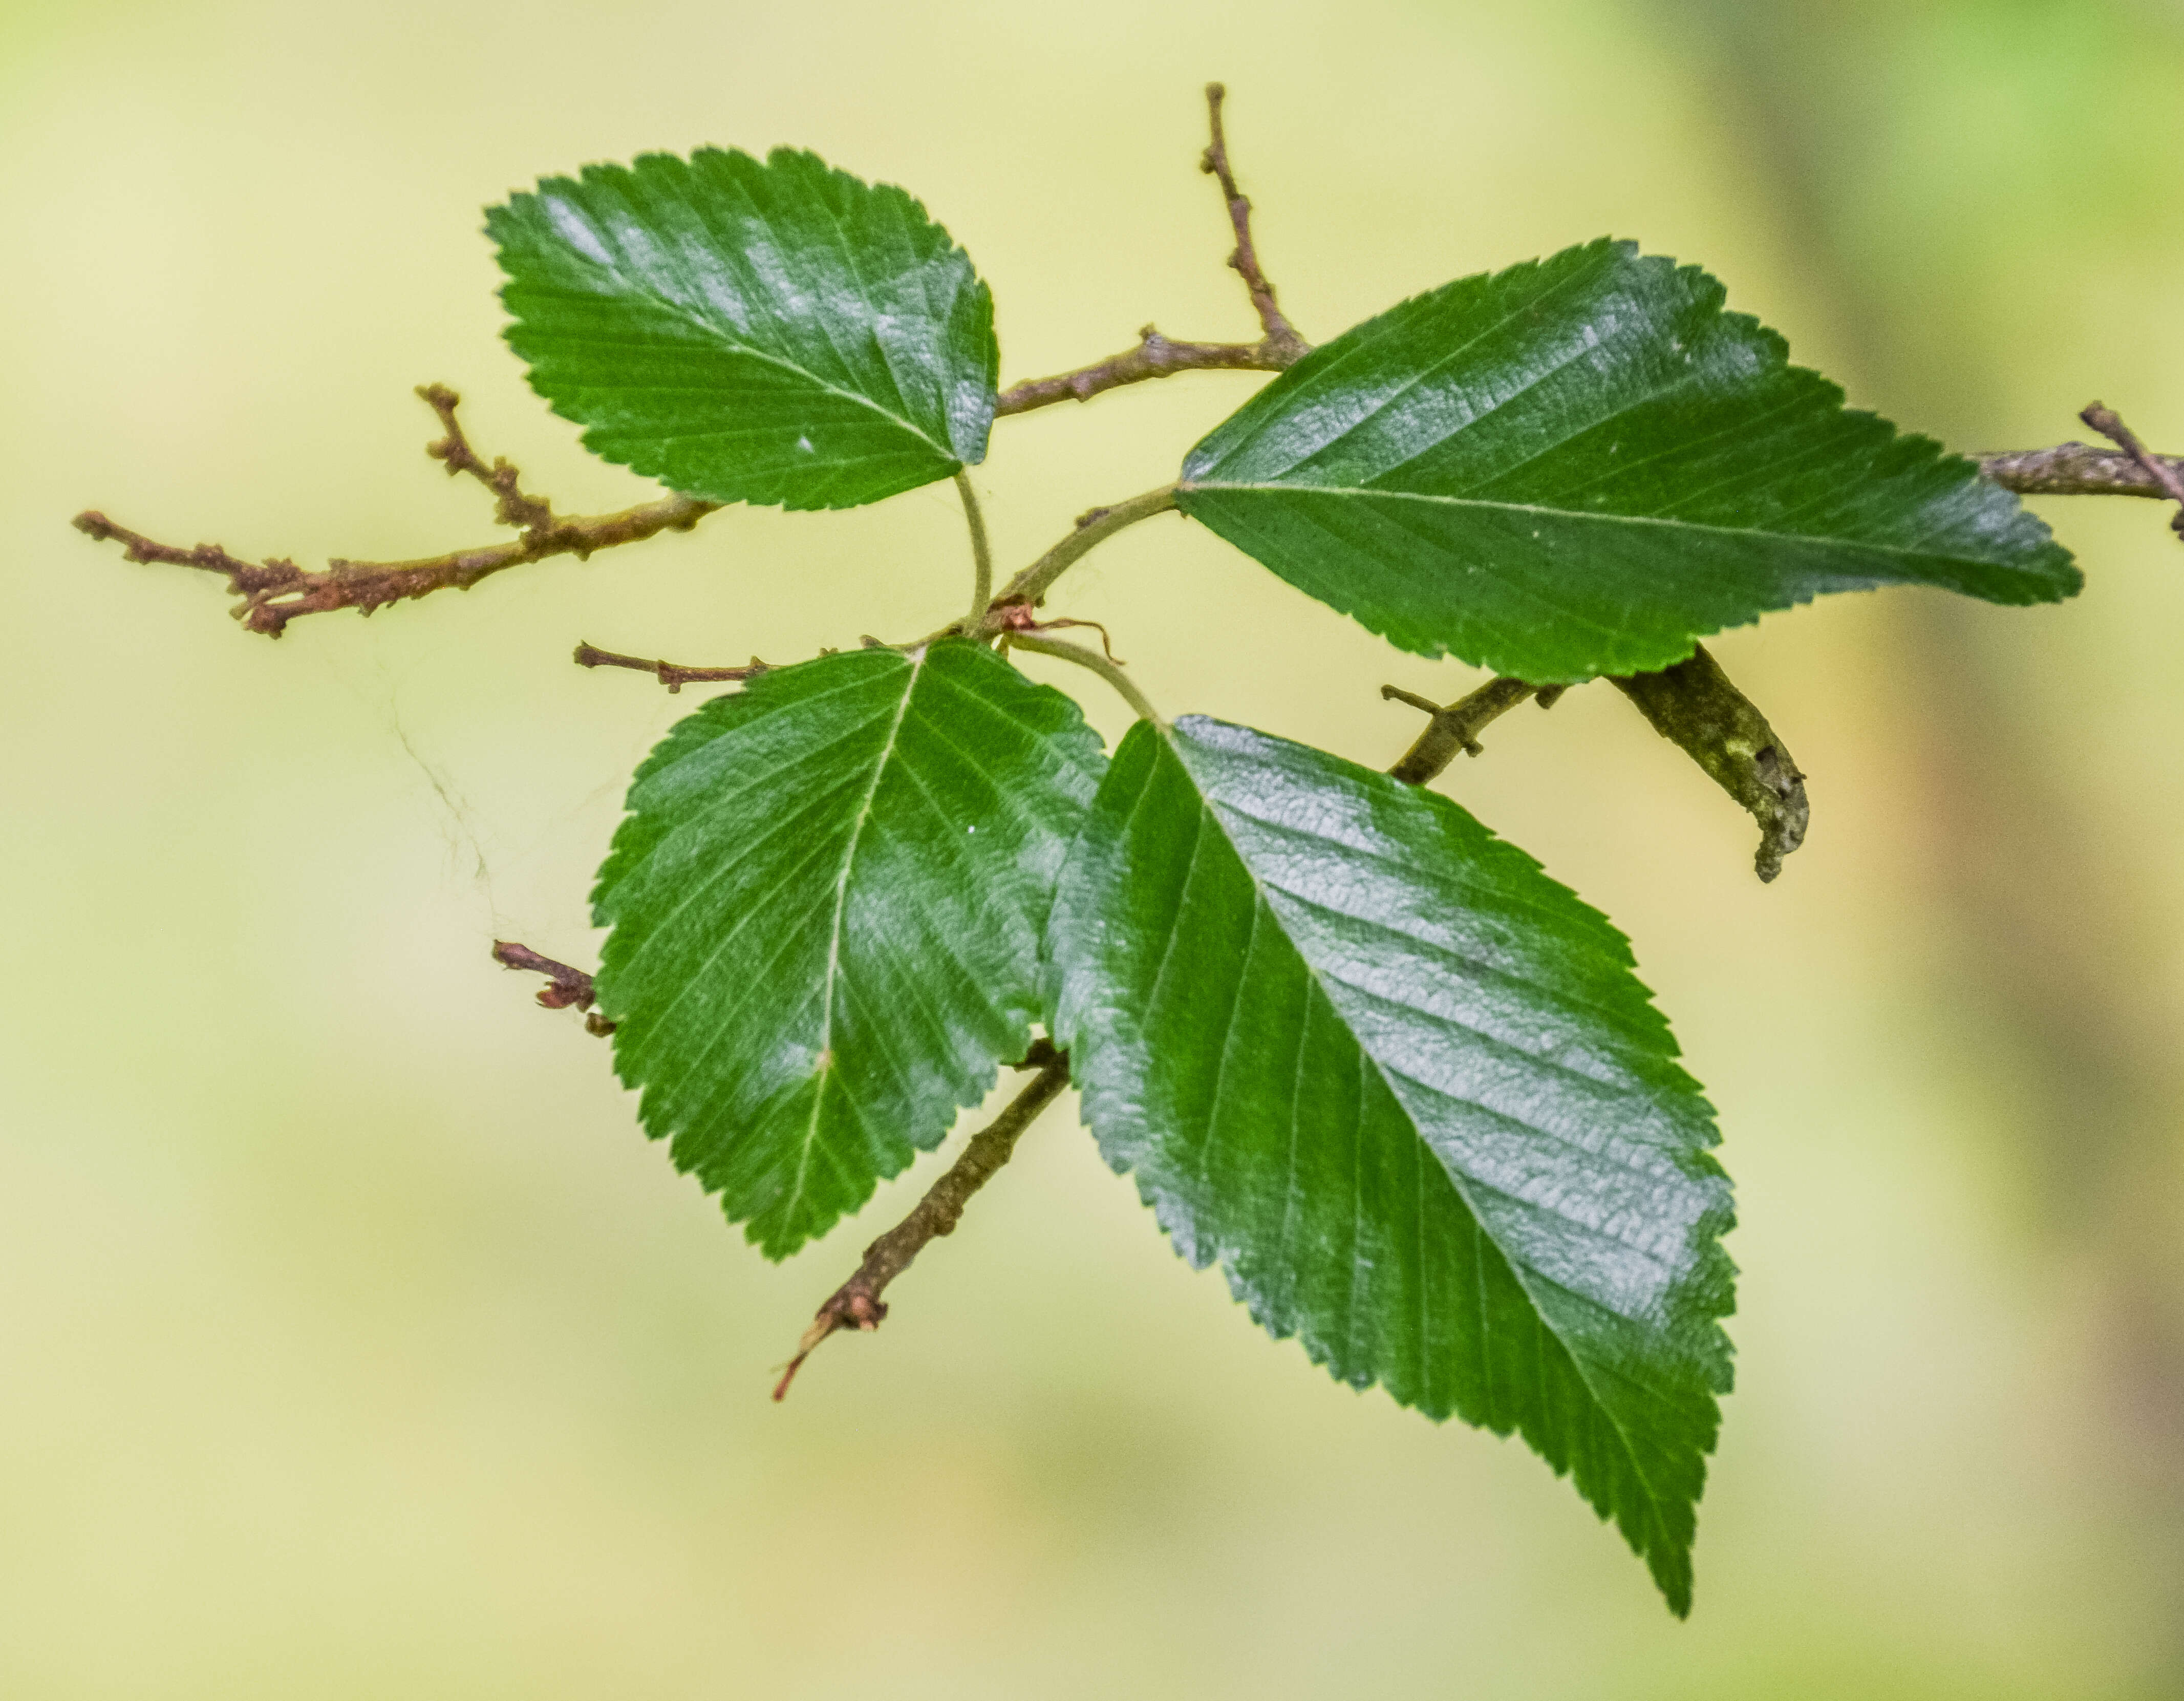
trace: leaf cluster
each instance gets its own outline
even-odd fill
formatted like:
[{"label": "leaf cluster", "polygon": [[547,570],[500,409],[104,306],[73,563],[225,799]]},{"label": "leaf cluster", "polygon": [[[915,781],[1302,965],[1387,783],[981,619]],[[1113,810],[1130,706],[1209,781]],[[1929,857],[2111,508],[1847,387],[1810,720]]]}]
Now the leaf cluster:
[{"label": "leaf cluster", "polygon": [[[2079,576],[2043,525],[1965,460],[1856,410],[1700,270],[1604,239],[1409,298],[1303,355],[1181,458],[1175,483],[1114,510],[994,595],[980,538],[978,607],[930,637],[766,671],[682,721],[638,770],[593,902],[607,938],[596,993],[644,1124],[770,1258],[824,1233],[946,1133],[1043,1031],[1065,1051],[1091,1134],[1191,1264],[1218,1266],[1253,1318],[1346,1382],[1525,1442],[1627,1538],[1679,1614],[1690,1608],[1694,1517],[1730,1374],[1730,1184],[1713,1157],[1715,1120],[1613,925],[1446,796],[1309,747],[1199,716],[1166,719],[1107,661],[1056,641],[1039,605],[1073,560],[1116,528],[1172,507],[1401,649],[1494,668],[1528,691],[1614,677],[1669,730],[1675,667],[1697,678],[1700,638],[1830,592],[1911,583],[2011,605],[2066,598]],[[964,252],[905,190],[861,181],[803,152],[701,152],[549,179],[490,212],[515,349],[536,389],[602,455],[702,501],[841,508],[959,475],[983,459],[999,395],[993,298]],[[1123,683],[1141,717],[1110,757],[1069,698],[1011,666],[1011,644],[1071,655]]]}]

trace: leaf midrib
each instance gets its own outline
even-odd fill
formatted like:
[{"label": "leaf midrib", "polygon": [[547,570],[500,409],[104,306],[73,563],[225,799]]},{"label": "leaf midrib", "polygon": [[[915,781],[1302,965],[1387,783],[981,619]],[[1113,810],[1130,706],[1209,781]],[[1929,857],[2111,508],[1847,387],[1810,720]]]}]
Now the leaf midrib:
[{"label": "leaf midrib", "polygon": [[1919,561],[1945,561],[1961,566],[1994,568],[2008,566],[1997,561],[1852,538],[1726,526],[1663,516],[1629,515],[1552,507],[1546,505],[1350,486],[1217,481],[1202,481],[1178,485],[1180,496],[1201,491],[1233,491],[1290,495],[1320,495],[1419,503],[1435,506],[1529,515],[1559,521],[1655,527],[1674,533],[1691,532],[1869,552]]},{"label": "leaf midrib", "polygon": [[1652,1522],[1665,1541],[1668,1532],[1662,1510],[1665,1503],[1649,1477],[1631,1436],[1616,1413],[1602,1397],[1585,1361],[1563,1336],[1535,1292],[1529,1268],[1502,1248],[1470,1196],[1466,1180],[1451,1169],[1418,1130],[1414,1118],[1378,1057],[1356,1033],[1318,969],[1279,921],[1266,886],[1243,853],[1185,755],[1172,726],[1156,722],[1155,727],[1190,780],[1203,817],[1209,818],[1251,883],[1256,904],[1267,908],[1316,990],[1359,1053],[1380,1079],[1428,1157],[1448,1177],[1481,1235],[1507,1263],[1545,1333],[1552,1336],[1564,1352],[1598,1410],[1613,1428],[1649,1503]]},{"label": "leaf midrib", "polygon": [[[621,269],[571,252],[565,256],[572,268],[586,269],[618,283],[626,295],[638,298],[697,331],[708,340],[725,346],[732,352],[776,367],[803,379],[822,392],[857,404],[909,433],[951,466],[963,465],[952,450],[939,444],[916,424],[856,391],[842,388],[799,363],[755,346],[712,321],[698,316],[688,309],[649,287],[632,282]],[[564,296],[564,299],[591,303],[597,296]]]},{"label": "leaf midrib", "polygon": [[[1579,250],[1587,261],[1514,304],[1489,323],[1475,330],[1460,343],[1410,376],[1392,391],[1375,399],[1370,409],[1305,459],[1314,458],[1371,422],[1432,376],[1528,315],[1536,313],[1542,304],[1577,283],[1591,282],[1598,270],[1597,261],[1637,258],[1623,251],[1625,245],[1615,238],[1603,238]],[[1355,344],[1312,376],[1311,384],[1323,388],[1333,387],[1330,381],[1360,356],[1379,353],[1383,338],[1393,327],[1387,322],[1412,304],[1402,304]],[[1271,409],[1251,435],[1222,449],[1223,459],[1249,450],[1279,415]],[[1463,430],[1501,410],[1551,374],[1535,374],[1520,391],[1496,399],[1491,407],[1468,421]],[[1482,274],[1479,280],[1489,287],[1496,281],[1495,275]],[[1557,255],[1537,263],[1543,270]]]},{"label": "leaf midrib", "polygon": [[839,973],[840,946],[851,872],[884,773],[893,755],[930,650],[922,645],[905,654],[910,665],[902,695],[885,742],[873,767],[872,779],[852,824],[836,883],[834,911],[830,928],[827,970],[822,990],[822,1024],[819,1054],[827,1061],[813,1096],[811,1113],[799,1153],[795,1176],[781,1209],[791,1213],[801,1204],[811,1154],[816,1142],[827,1085],[835,1071],[832,1045],[835,1009],[835,990]]}]

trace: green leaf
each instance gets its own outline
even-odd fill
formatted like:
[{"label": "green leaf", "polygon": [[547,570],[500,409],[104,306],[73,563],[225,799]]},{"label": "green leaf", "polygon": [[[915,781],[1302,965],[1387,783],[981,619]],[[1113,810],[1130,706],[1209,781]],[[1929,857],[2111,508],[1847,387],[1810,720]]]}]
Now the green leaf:
[{"label": "green leaf", "polygon": [[1733,1269],[1718,1241],[1733,1221],[1729,1184],[1713,1159],[1713,1118],[1613,925],[1447,799],[1307,748],[1211,720],[1189,717],[1165,733],[1141,721],[1122,742],[1063,876],[1048,937],[1057,1043],[1068,1048],[1088,1119],[1110,1164],[1130,1174],[1183,1255],[1198,1268],[1217,1260],[1253,1318],[1355,1386],[1379,1383],[1402,1404],[1523,1436],[1642,1553],[1674,1611],[1689,1611],[1694,1513],[1731,1370],[1718,1319],[1731,1310]]},{"label": "green leaf", "polygon": [[877,1184],[943,1141],[960,1108],[983,1099],[1003,1061],[1022,1055],[1039,1017],[1038,944],[1057,874],[1104,764],[1099,743],[1069,698],[1024,678],[981,645],[948,640],[911,653],[882,648],[841,654],[765,674],[680,722],[637,772],[624,819],[593,892],[594,921],[611,929],[597,984],[624,1083],[642,1090],[641,1118],[770,1257],[782,1258],[863,1204]]},{"label": "green leaf", "polygon": [[1407,650],[1464,660],[1538,684],[1663,668],[1691,655],[1697,638],[1831,591],[1925,583],[2005,605],[2061,600],[2081,586],[2069,555],[2012,494],[1981,479],[1975,464],[1843,404],[1841,389],[1814,372],[1788,365],[1783,339],[1747,316],[1724,312],[1724,286],[1702,271],[1605,240],[1418,296],[1350,331],[1289,370],[1190,451],[1178,505],[1291,583]]},{"label": "green leaf", "polygon": [[763,164],[744,153],[703,148],[688,159],[645,154],[631,167],[588,165],[579,179],[550,178],[487,214],[507,278],[508,339],[556,412],[587,427],[583,441],[594,453],[700,499],[809,509],[857,506],[950,475],[984,458],[999,365],[989,293],[965,254],[905,190],[861,181],[805,152],[776,149]]}]

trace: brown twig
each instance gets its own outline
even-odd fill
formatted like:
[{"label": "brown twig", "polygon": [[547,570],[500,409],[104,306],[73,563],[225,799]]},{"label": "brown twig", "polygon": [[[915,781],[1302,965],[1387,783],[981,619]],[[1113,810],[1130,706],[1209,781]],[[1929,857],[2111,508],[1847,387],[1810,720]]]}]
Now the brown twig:
[{"label": "brown twig", "polygon": [[1000,394],[996,416],[1010,415],[1066,400],[1086,401],[1106,390],[1182,371],[1216,370],[1284,371],[1311,352],[1311,346],[1279,310],[1274,290],[1258,259],[1251,228],[1251,204],[1238,187],[1228,155],[1222,113],[1226,88],[1217,81],[1206,86],[1210,140],[1200,159],[1201,171],[1217,178],[1236,243],[1227,262],[1243,279],[1264,332],[1260,342],[1249,343],[1180,342],[1164,337],[1151,324],[1142,327],[1136,347],[1074,371],[1017,384]]},{"label": "brown twig", "polygon": [[517,942],[495,941],[491,953],[494,960],[509,968],[543,974],[548,978],[548,984],[537,991],[537,1002],[549,1009],[575,1008],[588,1011],[585,1026],[593,1035],[605,1035],[613,1032],[617,1025],[591,1008],[595,1000],[594,977],[571,966],[547,957]]},{"label": "brown twig", "polygon": [[552,527],[554,518],[550,504],[521,491],[518,470],[504,457],[496,457],[489,467],[473,449],[456,418],[461,396],[448,386],[437,383],[418,386],[415,393],[432,408],[446,432],[443,439],[427,445],[426,455],[444,463],[450,477],[468,473],[496,495],[496,517],[501,523],[526,533]]},{"label": "brown twig", "polygon": [[1257,257],[1251,228],[1251,204],[1240,189],[1228,159],[1223,118],[1225,86],[1217,81],[1206,86],[1211,140],[1201,159],[1201,171],[1215,176],[1220,186],[1235,238],[1235,247],[1227,262],[1244,281],[1261,323],[1267,347],[1294,349],[1292,359],[1300,358],[1309,348],[1278,308],[1274,287],[1266,276]]},{"label": "brown twig", "polygon": [[687,683],[743,682],[772,670],[772,666],[755,655],[749,665],[742,666],[691,666],[609,652],[581,642],[573,652],[575,663],[587,668],[607,666],[652,673],[673,695]]},{"label": "brown twig", "polygon": [[[160,544],[92,510],[75,516],[75,527],[96,540],[120,542],[129,561],[184,566],[223,574],[240,603],[232,613],[248,630],[278,638],[290,621],[303,615],[351,608],[364,613],[445,588],[465,588],[510,567],[569,554],[586,560],[597,550],[640,542],[667,531],[687,532],[722,505],[681,495],[671,495],[611,513],[547,520],[515,541],[408,560],[381,563],[332,559],[323,572],[306,572],[288,558],[243,560],[214,543],[187,547]],[[1997,453],[1980,457],[1984,476],[2008,489],[2031,495],[2117,494],[2170,499],[2165,477],[2184,477],[2184,458],[2148,454],[2144,459],[2070,443],[2043,449]],[[1180,371],[1226,365],[1279,370],[1297,357],[1268,354],[1264,345],[1169,345],[1169,349],[1240,351],[1240,358],[1169,363],[1155,371],[1122,367],[1125,355],[1084,371],[1095,374],[1115,368],[1085,393]],[[1015,411],[1068,398],[1074,374],[1034,383],[1063,388],[1002,410]]]},{"label": "brown twig", "polygon": [[[471,447],[457,419],[460,396],[436,383],[417,390],[440,420],[444,435],[426,449],[450,473],[472,476],[495,494],[497,518],[522,533],[517,541],[393,563],[331,560],[323,572],[307,572],[286,557],[247,561],[210,543],[186,547],[159,544],[91,510],[75,516],[75,527],[97,540],[120,542],[130,561],[182,565],[223,574],[240,603],[232,611],[247,629],[277,638],[299,616],[351,607],[363,613],[445,588],[465,588],[510,567],[568,553],[578,556],[690,527],[722,505],[675,494],[612,513],[561,519],[545,499],[523,492],[516,469],[502,457],[488,464]],[[1075,371],[1019,383],[999,395],[995,414],[1006,416],[1067,399],[1086,400],[1109,389],[1191,370],[1283,371],[1311,349],[1281,313],[1251,237],[1250,202],[1236,183],[1222,121],[1225,88],[1214,82],[1206,87],[1210,139],[1199,164],[1221,187],[1235,242],[1228,262],[1244,281],[1265,334],[1253,343],[1177,342],[1146,326],[1136,347]],[[2087,421],[2126,444],[2126,453],[2112,453],[2075,443],[1978,457],[1985,477],[2023,495],[2127,494],[2184,500],[2184,459],[2151,454],[2098,404],[2086,410]],[[691,668],[593,651],[593,665],[630,666],[653,672],[673,691],[684,683],[749,677],[747,670]],[[1052,565],[1057,571],[1080,551],[1067,550]],[[2184,511],[2173,522],[2184,536]]]},{"label": "brown twig", "polygon": [[1039,1040],[1017,1067],[1039,1072],[986,1129],[974,1136],[956,1163],[939,1180],[901,1223],[869,1244],[857,1270],[822,1305],[773,1391],[773,1400],[783,1401],[803,1363],[831,1334],[844,1329],[875,1330],[889,1313],[880,1297],[890,1282],[905,1271],[933,1239],[953,1232],[968,1201],[1008,1162],[1021,1135],[1069,1083],[1068,1059],[1045,1040]]},{"label": "brown twig", "polygon": [[2179,511],[2171,519],[2171,528],[2184,540],[2184,464],[2153,455],[2114,412],[2096,400],[2081,411],[2081,417],[2086,425],[2118,444],[2133,462],[2159,486],[2161,492],[2179,504]]},{"label": "brown twig", "polygon": [[597,550],[645,540],[666,530],[687,531],[719,505],[677,495],[608,514],[559,519],[512,542],[409,560],[380,563],[332,559],[323,572],[306,572],[291,560],[275,558],[255,563],[237,558],[216,544],[185,548],[159,544],[91,510],[75,517],[75,527],[97,540],[121,542],[129,561],[181,565],[226,574],[231,593],[242,600],[231,612],[248,630],[278,639],[291,621],[302,616],[351,607],[368,615],[381,607],[448,588],[465,589],[510,567],[566,554],[585,559]]},{"label": "brown twig", "polygon": [[471,448],[454,417],[460,398],[445,386],[429,385],[417,391],[439,417],[447,435],[426,448],[453,474],[469,473],[497,495],[496,517],[522,533],[515,541],[409,560],[375,563],[333,558],[324,571],[307,572],[286,557],[254,562],[234,556],[215,543],[185,547],[159,544],[91,510],[75,516],[74,526],[96,540],[121,542],[129,561],[187,566],[225,575],[240,603],[231,612],[247,629],[278,639],[291,620],[304,615],[352,607],[366,615],[382,606],[448,588],[465,589],[509,567],[562,555],[587,558],[596,550],[644,540],[668,530],[687,531],[721,505],[677,494],[609,514],[557,519],[548,503],[521,492],[515,469],[502,459],[488,466]]},{"label": "brown twig", "polygon": [[2165,499],[2173,494],[2164,477],[2184,477],[2184,458],[2148,455],[2142,459],[2073,441],[2047,449],[1987,454],[1975,456],[1986,479],[2024,495],[2126,495]]},{"label": "brown twig", "polygon": [[[1383,700],[1405,702],[1429,714],[1429,723],[1405,756],[1387,771],[1393,776],[1412,784],[1426,784],[1443,772],[1459,753],[1476,756],[1483,751],[1476,735],[1489,723],[1535,694],[1546,700],[1545,692],[1524,682],[1506,677],[1492,679],[1456,702],[1445,705],[1390,684],[1381,687]],[[1558,698],[1563,688],[1550,688]]]}]

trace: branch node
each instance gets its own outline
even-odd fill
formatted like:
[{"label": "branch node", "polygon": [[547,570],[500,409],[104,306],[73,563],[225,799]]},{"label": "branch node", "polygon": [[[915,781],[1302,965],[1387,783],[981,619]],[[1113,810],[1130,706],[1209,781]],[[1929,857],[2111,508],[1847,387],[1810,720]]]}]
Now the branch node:
[{"label": "branch node", "polygon": [[1118,354],[1072,371],[1019,383],[1003,392],[996,402],[997,418],[1067,400],[1087,401],[1109,389],[1188,371],[1221,370],[1282,371],[1311,352],[1311,346],[1283,315],[1257,257],[1250,225],[1251,204],[1240,192],[1229,165],[1222,119],[1223,85],[1206,86],[1211,142],[1200,158],[1200,169],[1219,181],[1235,243],[1226,263],[1243,278],[1262,330],[1259,341],[1245,343],[1192,343],[1167,338],[1150,322],[1140,327],[1135,346]]},{"label": "branch node", "polygon": [[1388,770],[1391,775],[1412,784],[1425,784],[1442,772],[1459,752],[1474,757],[1484,752],[1476,735],[1488,724],[1536,693],[1537,688],[1513,678],[1497,677],[1452,704],[1444,705],[1390,684],[1380,689],[1384,700],[1399,700],[1427,712],[1432,719],[1406,755]]},{"label": "branch node", "polygon": [[2090,427],[2115,443],[2170,497],[2179,504],[2178,512],[2171,518],[2171,528],[2184,541],[2184,473],[2176,462],[2152,454],[2115,412],[2097,400],[2081,410],[2080,417]]},{"label": "branch node", "polygon": [[1015,600],[995,603],[989,611],[984,630],[1006,634],[1038,633],[1070,627],[1089,628],[1099,632],[1103,650],[1111,662],[1124,665],[1113,652],[1110,635],[1101,622],[1078,618],[1066,617],[1041,622],[1035,617],[1034,605],[1027,601]]}]

